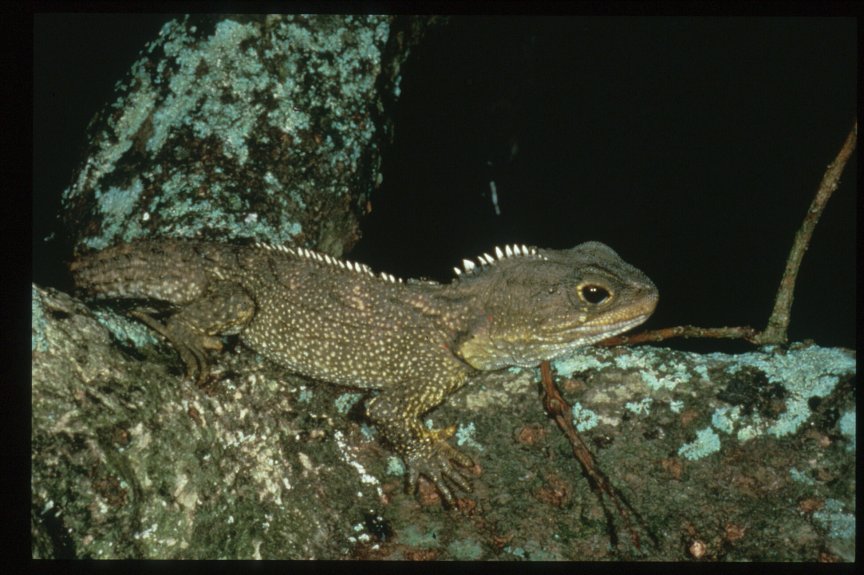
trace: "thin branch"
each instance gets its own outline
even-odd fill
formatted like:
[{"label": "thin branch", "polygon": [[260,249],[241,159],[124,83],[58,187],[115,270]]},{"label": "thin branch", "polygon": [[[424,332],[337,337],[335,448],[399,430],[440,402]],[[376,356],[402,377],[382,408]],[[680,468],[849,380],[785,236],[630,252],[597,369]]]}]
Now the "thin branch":
[{"label": "thin branch", "polygon": [[596,345],[607,346],[613,346],[652,342],[658,342],[677,337],[690,338],[735,339],[743,339],[752,343],[756,343],[760,333],[753,328],[748,326],[735,327],[703,328],[692,326],[678,326],[643,332],[632,335],[619,335],[601,341]]},{"label": "thin branch", "polygon": [[[597,495],[602,505],[604,494],[612,501],[624,523],[625,527],[629,532],[631,541],[637,550],[641,550],[640,538],[630,519],[630,511],[640,520],[639,516],[622,495],[612,484],[596,463],[588,447],[573,425],[570,413],[572,406],[565,400],[555,385],[550,364],[547,360],[540,364],[541,380],[544,390],[543,402],[546,410],[554,419],[558,426],[569,440],[574,455],[581,465],[592,489]],[[618,543],[611,515],[603,504],[604,513],[610,524],[609,528],[613,547]],[[652,542],[656,544],[656,540],[652,533],[648,532]]]},{"label": "thin branch", "polygon": [[602,341],[598,345],[609,346],[650,342],[657,342],[676,337],[720,339],[742,339],[755,344],[786,344],[796,279],[803,256],[809,245],[815,227],[830,197],[839,185],[840,178],[848,160],[855,148],[857,140],[857,118],[850,132],[835,159],[827,168],[816,194],[795,237],[775,300],[775,305],[765,330],[760,332],[749,326],[713,328],[701,328],[694,326],[679,326],[624,336],[617,336]]},{"label": "thin branch", "polygon": [[786,342],[795,282],[803,256],[807,249],[814,230],[829,198],[837,187],[844,168],[855,147],[857,139],[857,118],[852,129],[834,161],[827,168],[815,197],[800,228],[796,234],[793,246],[790,252],[775,302],[774,308],[765,330],[757,336],[757,344],[781,344]]}]

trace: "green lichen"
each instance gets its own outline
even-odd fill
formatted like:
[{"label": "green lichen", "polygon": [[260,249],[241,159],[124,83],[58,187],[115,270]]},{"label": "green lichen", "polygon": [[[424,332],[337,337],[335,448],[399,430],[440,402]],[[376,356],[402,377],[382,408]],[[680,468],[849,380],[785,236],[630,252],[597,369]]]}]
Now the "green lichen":
[{"label": "green lichen", "polygon": [[557,373],[568,376],[573,373],[579,373],[591,370],[600,370],[608,366],[608,362],[612,359],[612,354],[607,350],[596,349],[584,353],[578,352],[567,357],[558,359],[553,361],[552,365]]},{"label": "green lichen", "polygon": [[769,423],[763,420],[761,416],[757,413],[750,416],[748,418],[749,423],[741,424],[736,436],[739,442],[746,442],[763,434]]},{"label": "green lichen", "polygon": [[387,468],[386,472],[388,475],[399,476],[403,476],[406,470],[400,458],[393,456],[389,456],[387,459]]},{"label": "green lichen", "polygon": [[829,537],[840,539],[845,539],[854,540],[856,531],[855,524],[855,514],[844,512],[845,507],[842,502],[834,499],[827,499],[821,509],[813,513],[813,519],[824,529],[828,532]]},{"label": "green lichen", "polygon": [[124,189],[110,186],[107,190],[97,189],[93,193],[103,220],[103,234],[87,238],[84,243],[88,247],[92,249],[102,249],[109,246],[111,238],[120,237],[127,242],[144,236],[146,233],[139,220],[134,217],[143,188],[141,180],[136,178],[128,188]]},{"label": "green lichen", "polygon": [[625,408],[633,413],[637,415],[648,415],[650,412],[650,407],[654,400],[650,397],[643,397],[640,401],[636,402],[628,402],[625,404]]},{"label": "green lichen", "polygon": [[523,548],[518,546],[512,547],[508,545],[504,547],[503,551],[512,555],[520,559],[526,559],[526,553]]},{"label": "green lichen", "polygon": [[306,388],[302,388],[298,395],[298,402],[303,403],[309,403],[314,396],[314,392],[311,390]]},{"label": "green lichen", "polygon": [[399,540],[406,545],[417,548],[434,548],[440,545],[437,531],[433,529],[426,531],[421,531],[416,525],[409,525],[399,532]]},{"label": "green lichen", "polygon": [[722,407],[717,409],[712,415],[712,423],[713,427],[728,434],[732,433],[734,429],[734,423],[740,416],[740,406],[735,406],[733,407]]},{"label": "green lichen", "polygon": [[701,459],[720,450],[720,437],[709,427],[698,431],[696,439],[692,442],[682,445],[678,450],[678,454],[683,457],[690,460],[696,460]]},{"label": "green lichen", "polygon": [[856,452],[856,410],[850,410],[843,414],[838,422],[838,426],[841,432],[846,438],[848,442],[846,448],[848,452]]},{"label": "green lichen", "polygon": [[361,423],[360,428],[361,435],[367,440],[371,441],[375,440],[377,436],[377,432],[375,428],[365,423]]},{"label": "green lichen", "polygon": [[453,558],[457,560],[466,561],[478,560],[482,558],[483,554],[483,547],[474,539],[452,541],[447,547],[448,551]]},{"label": "green lichen", "polygon": [[[371,144],[377,133],[377,82],[390,29],[390,16],[305,16],[275,15],[238,21],[228,17],[214,24],[212,30],[190,25],[190,16],[167,22],[117,88],[117,97],[100,117],[99,131],[90,143],[89,157],[63,199],[70,211],[90,210],[94,196],[101,217],[99,229],[83,238],[93,250],[155,232],[176,237],[200,237],[202,230],[220,233],[223,240],[254,237],[281,244],[294,243],[302,233],[316,235],[334,254],[344,246],[344,224],[323,237],[312,204],[322,219],[332,214],[321,212],[321,203],[331,205],[328,196],[346,198],[368,192],[378,173],[365,178],[367,168],[378,158]],[[348,203],[341,200],[329,209],[335,218],[348,218]],[[357,178],[362,172],[366,188],[357,191]],[[126,184],[121,174],[136,174]]]},{"label": "green lichen", "polygon": [[484,448],[476,441],[474,436],[476,432],[475,424],[470,421],[467,425],[459,424],[455,436],[457,445],[460,446],[467,445],[476,449],[479,451],[484,451]]},{"label": "green lichen", "polygon": [[49,350],[48,340],[46,336],[46,331],[47,325],[41,298],[37,289],[33,286],[31,290],[31,352],[43,352]]},{"label": "green lichen", "polygon": [[692,376],[683,364],[675,364],[670,366],[661,364],[650,368],[641,372],[643,380],[651,390],[657,391],[662,389],[673,390],[680,384],[688,382],[692,379]]},{"label": "green lichen", "polygon": [[802,472],[795,467],[791,467],[789,471],[791,479],[796,482],[804,485],[811,486],[815,485],[815,481],[809,476],[806,473]]},{"label": "green lichen", "polygon": [[560,560],[563,558],[548,551],[535,541],[527,541],[524,547],[520,546],[505,546],[503,552],[514,556],[522,560],[541,561],[549,561]]},{"label": "green lichen", "polygon": [[334,403],[338,412],[343,415],[347,414],[351,409],[363,396],[362,394],[350,392],[352,393],[342,393],[334,402]]},{"label": "green lichen", "polygon": [[[170,38],[163,46],[165,57],[175,62],[177,69],[172,73],[168,84],[170,90],[164,102],[153,115],[153,133],[146,143],[147,151],[157,155],[178,126],[188,126],[198,138],[216,137],[222,142],[224,153],[242,165],[248,158],[247,143],[262,105],[256,96],[268,87],[269,82],[263,66],[252,48],[237,50],[243,41],[259,36],[256,27],[237,23],[231,20],[224,20],[218,23],[213,34],[194,48],[191,36],[187,34],[182,23],[173,21],[166,24],[161,33]],[[230,81],[232,100],[219,101],[226,81]],[[150,78],[144,69],[136,69],[136,77],[144,81]],[[207,69],[207,73],[200,74],[202,64]]]},{"label": "green lichen", "polygon": [[826,397],[831,393],[841,378],[855,372],[856,361],[840,350],[812,346],[802,349],[790,349],[785,354],[769,353],[765,351],[737,355],[726,370],[731,376],[748,367],[758,369],[770,383],[780,384],[788,393],[785,402],[786,409],[773,421],[768,421],[756,414],[745,417],[736,411],[720,408],[715,411],[712,420],[724,421],[718,429],[730,430],[734,427],[738,428],[739,440],[746,440],[766,432],[778,438],[795,433],[811,414],[809,400],[815,397]]},{"label": "green lichen", "polygon": [[135,348],[140,349],[149,346],[157,345],[159,341],[154,335],[151,330],[141,323],[107,309],[98,309],[93,312],[94,316],[100,324],[107,328],[115,339],[121,341],[130,343]]},{"label": "green lichen", "polygon": [[599,418],[595,412],[582,406],[579,402],[574,402],[572,406],[571,411],[574,425],[578,432],[585,432],[597,426],[599,422]]}]

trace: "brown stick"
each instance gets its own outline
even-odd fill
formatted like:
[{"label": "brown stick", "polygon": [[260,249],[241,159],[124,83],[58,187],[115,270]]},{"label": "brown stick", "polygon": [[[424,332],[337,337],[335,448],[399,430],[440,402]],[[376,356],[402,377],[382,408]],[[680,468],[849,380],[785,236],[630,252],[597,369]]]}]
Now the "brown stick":
[{"label": "brown stick", "polygon": [[[549,361],[545,361],[540,364],[541,374],[541,379],[544,389],[544,406],[547,412],[553,416],[557,425],[564,433],[570,442],[574,455],[581,465],[588,479],[592,489],[597,493],[601,500],[604,494],[608,496],[615,506],[625,525],[630,534],[631,541],[636,549],[640,549],[640,536],[632,524],[628,510],[629,504],[623,503],[618,491],[610,482],[606,476],[597,465],[588,447],[573,426],[570,415],[572,407],[562,396],[555,385]],[[613,536],[613,545],[615,544],[614,525],[610,525],[610,531]],[[611,519],[607,511],[607,520]]]},{"label": "brown stick", "polygon": [[747,326],[736,327],[704,328],[693,326],[678,326],[676,327],[666,328],[638,333],[634,335],[619,335],[601,341],[596,345],[607,346],[612,346],[651,342],[657,342],[676,337],[693,338],[734,339],[743,339],[753,343],[757,343],[758,332],[754,328]]},{"label": "brown stick", "polygon": [[837,187],[844,168],[855,147],[857,139],[857,118],[853,127],[834,161],[827,168],[815,197],[800,228],[796,234],[775,301],[775,305],[765,330],[756,336],[756,344],[781,344],[786,342],[795,282],[803,256],[806,251],[815,228],[829,198]]},{"label": "brown stick", "polygon": [[829,165],[824,174],[819,187],[800,228],[797,232],[791,249],[775,300],[775,305],[765,330],[760,332],[749,326],[710,328],[702,328],[694,326],[678,326],[630,335],[616,336],[602,341],[597,345],[608,346],[662,341],[676,337],[722,339],[742,339],[754,344],[782,344],[787,342],[787,333],[790,320],[795,284],[802,259],[808,247],[816,225],[830,197],[839,184],[840,178],[847,162],[855,148],[857,140],[857,118],[850,132],[833,162]]}]

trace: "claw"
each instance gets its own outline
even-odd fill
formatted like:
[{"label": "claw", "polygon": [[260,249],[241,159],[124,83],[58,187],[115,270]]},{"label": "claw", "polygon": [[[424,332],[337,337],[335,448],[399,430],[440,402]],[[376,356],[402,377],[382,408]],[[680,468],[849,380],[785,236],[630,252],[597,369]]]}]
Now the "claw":
[{"label": "claw", "polygon": [[447,479],[457,485],[457,487],[463,491],[470,493],[473,489],[471,484],[469,480],[463,474],[461,469],[456,473],[444,473]]},{"label": "claw", "polygon": [[433,480],[433,484],[445,502],[448,507],[453,507],[455,502],[455,497],[450,489],[443,480],[443,477],[439,476]]},{"label": "claw", "polygon": [[[419,476],[423,476],[436,488],[447,507],[453,507],[456,500],[451,485],[465,492],[472,492],[472,487],[468,478],[469,468],[474,468],[474,463],[471,458],[442,440],[437,440],[431,443],[426,444],[424,448],[406,457],[406,462],[408,470],[408,484],[413,493],[417,493],[419,485]],[[439,437],[450,430],[432,430],[431,435]]]}]

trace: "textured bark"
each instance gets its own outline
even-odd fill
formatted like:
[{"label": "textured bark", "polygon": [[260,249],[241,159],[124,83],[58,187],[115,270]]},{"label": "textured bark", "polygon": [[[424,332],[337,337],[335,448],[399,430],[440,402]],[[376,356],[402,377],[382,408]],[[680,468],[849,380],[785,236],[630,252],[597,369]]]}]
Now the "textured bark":
[{"label": "textured bark", "polygon": [[482,466],[473,494],[461,499],[457,510],[444,511],[433,489],[422,488],[418,498],[405,493],[401,467],[363,419],[359,393],[293,376],[240,347],[230,349],[218,359],[215,382],[204,390],[183,379],[181,362],[166,345],[157,345],[140,324],[102,311],[99,322],[84,305],[62,293],[34,288],[33,361],[33,554],[38,557],[253,558],[619,559],[686,560],[699,553],[707,560],[854,560],[855,444],[854,353],[846,351],[803,346],[733,356],[688,354],[660,348],[594,349],[557,364],[560,389],[574,407],[574,419],[602,469],[639,517],[643,550],[635,551],[613,507],[611,531],[618,534],[618,548],[611,548],[610,523],[562,435],[543,412],[535,370],[507,370],[487,374],[430,414],[436,426],[459,425],[455,440]]},{"label": "textured bark", "polygon": [[338,256],[359,238],[358,219],[365,209],[370,192],[381,182],[380,149],[392,128],[384,109],[396,99],[401,65],[429,20],[378,16],[347,16],[246,15],[234,17],[186,17],[168,22],[117,86],[116,99],[92,121],[85,158],[70,188],[64,192],[64,224],[77,249],[98,249],[143,237],[193,237],[223,240],[246,238],[308,246]]}]

